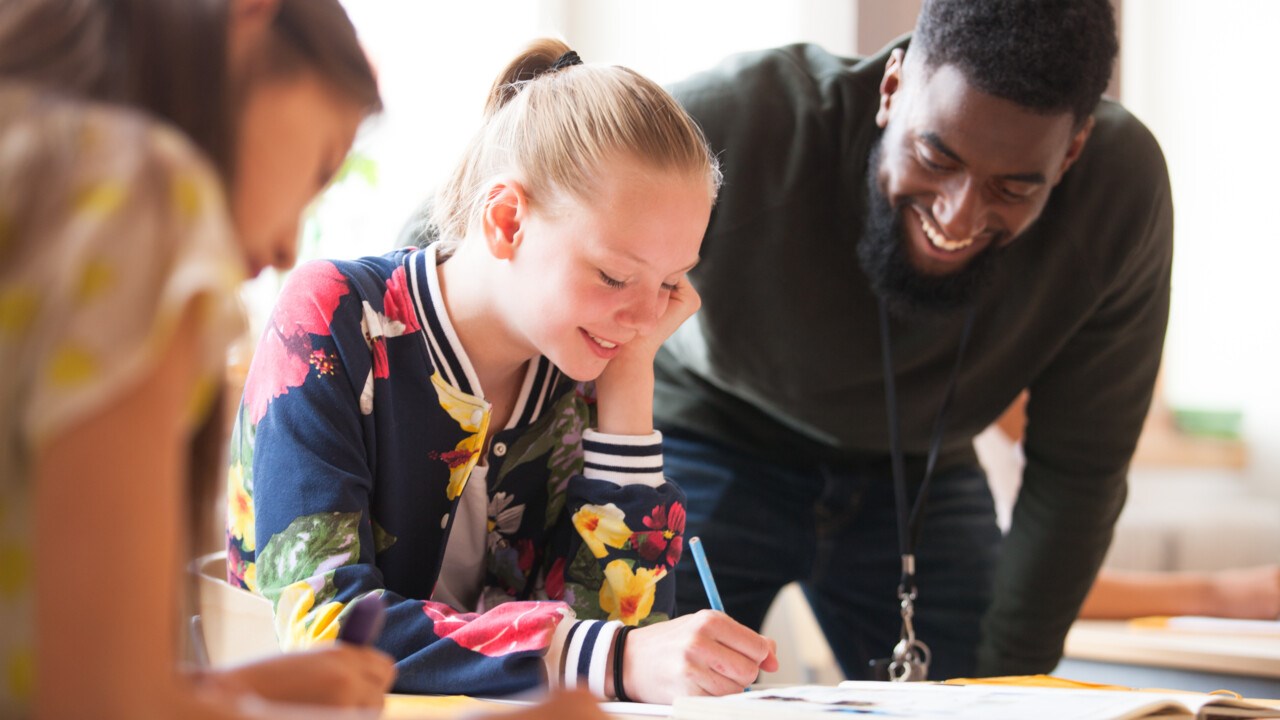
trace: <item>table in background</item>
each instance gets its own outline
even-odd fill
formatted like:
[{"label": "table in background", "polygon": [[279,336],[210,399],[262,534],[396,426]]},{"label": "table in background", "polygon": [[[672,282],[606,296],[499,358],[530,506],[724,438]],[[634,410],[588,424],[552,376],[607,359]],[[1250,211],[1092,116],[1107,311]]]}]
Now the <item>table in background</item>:
[{"label": "table in background", "polygon": [[1076,622],[1066,639],[1064,659],[1053,674],[1072,679],[1138,687],[1153,687],[1208,692],[1227,688],[1248,697],[1280,698],[1280,638],[1273,636],[1190,632],[1164,629],[1135,628],[1125,621],[1083,621]]}]

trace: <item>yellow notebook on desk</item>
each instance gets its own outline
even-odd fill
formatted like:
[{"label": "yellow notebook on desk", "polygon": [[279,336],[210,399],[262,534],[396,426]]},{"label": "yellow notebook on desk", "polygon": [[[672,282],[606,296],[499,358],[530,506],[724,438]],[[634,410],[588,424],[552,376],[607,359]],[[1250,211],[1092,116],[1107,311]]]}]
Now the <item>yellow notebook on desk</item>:
[{"label": "yellow notebook on desk", "polygon": [[1225,697],[1195,694],[1133,692],[990,685],[951,685],[849,681],[836,686],[800,686],[756,691],[715,698],[678,698],[673,705],[673,717],[685,720],[808,720],[812,718],[858,717],[908,718],[919,720],[1097,720],[1256,718],[1280,718],[1280,710]]}]

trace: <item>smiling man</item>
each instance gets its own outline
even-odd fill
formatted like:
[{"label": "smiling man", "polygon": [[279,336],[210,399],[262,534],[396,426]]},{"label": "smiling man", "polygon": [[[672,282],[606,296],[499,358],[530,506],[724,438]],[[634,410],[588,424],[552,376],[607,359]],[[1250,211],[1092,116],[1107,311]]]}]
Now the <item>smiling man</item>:
[{"label": "smiling man", "polygon": [[[666,435],[667,473],[689,493],[687,534],[704,540],[729,615],[757,628],[781,585],[799,580],[846,674],[868,678],[873,660],[909,660],[917,677],[926,653],[893,654],[904,633],[900,584],[910,597],[912,638],[931,649],[928,678],[1051,671],[1060,657],[1063,639],[1104,556],[1125,495],[1127,468],[1150,400],[1168,314],[1172,213],[1165,162],[1151,133],[1116,103],[1101,99],[1117,51],[1113,10],[1106,0],[926,0],[914,33],[871,58],[847,60],[806,44],[738,56],[673,87],[721,157],[725,180],[692,280],[703,300],[701,312],[670,339],[658,357],[657,417]],[[1029,389],[1025,476],[1009,536],[1002,538],[971,440],[1025,389]],[[692,568],[681,564],[678,592],[681,613],[707,604]],[[933,451],[937,459],[914,521],[910,520]]]}]

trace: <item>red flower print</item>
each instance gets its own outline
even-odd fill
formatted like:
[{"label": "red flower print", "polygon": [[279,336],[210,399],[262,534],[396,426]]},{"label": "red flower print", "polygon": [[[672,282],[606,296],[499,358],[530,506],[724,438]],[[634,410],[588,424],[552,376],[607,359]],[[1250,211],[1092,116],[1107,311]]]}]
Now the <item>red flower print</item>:
[{"label": "red flower print", "polygon": [[385,341],[383,337],[373,338],[371,342],[373,361],[373,373],[375,378],[384,379],[389,377],[389,366]]},{"label": "red flower print", "polygon": [[454,450],[445,452],[432,451],[427,454],[430,459],[445,461],[451,470],[460,467],[465,466],[476,453],[471,450]]},{"label": "red flower print", "polygon": [[568,610],[562,603],[517,601],[504,603],[480,615],[472,613],[458,613],[444,604],[424,602],[423,612],[434,621],[434,632],[442,638],[446,637],[461,646],[490,657],[498,657],[521,651],[539,651],[547,648],[559,622],[567,617]]},{"label": "red flower print", "polygon": [[682,555],[683,543],[683,536],[676,536],[669,543],[666,554],[666,564],[670,567],[675,567]]},{"label": "red flower print", "polygon": [[404,332],[407,333],[418,330],[420,326],[406,282],[404,266],[402,265],[394,270],[387,283],[383,301],[383,312],[389,320],[396,321],[405,324]]},{"label": "red flower print", "polygon": [[337,363],[336,356],[331,355],[322,349],[312,351],[309,358],[309,362],[316,370],[318,376],[331,376],[335,374]]},{"label": "red flower print", "polygon": [[546,576],[545,583],[545,590],[548,597],[552,599],[560,599],[563,597],[564,585],[564,577],[565,559],[561,557],[555,560],[552,565]]},{"label": "red flower print", "polygon": [[655,506],[648,517],[643,518],[642,523],[651,530],[635,532],[631,539],[631,544],[644,559],[649,562],[662,561],[666,566],[673,567],[677,564],[682,554],[683,546],[682,535],[685,529],[686,515],[682,505],[675,501],[668,510],[660,506]]},{"label": "red flower print", "polygon": [[518,553],[517,560],[517,566],[526,577],[533,565],[536,553],[532,540],[525,538],[516,542],[515,547]]},{"label": "red flower print", "polygon": [[304,265],[292,272],[256,350],[244,391],[244,400],[252,424],[260,421],[271,401],[287,393],[290,388],[301,386],[309,373],[314,349],[310,335],[330,335],[329,326],[341,298],[349,292],[346,279],[331,262],[313,262]]},{"label": "red flower print", "polygon": [[243,579],[244,565],[236,542],[231,534],[227,532],[226,538],[227,562],[226,560],[227,578],[228,583],[236,587],[244,587]]}]

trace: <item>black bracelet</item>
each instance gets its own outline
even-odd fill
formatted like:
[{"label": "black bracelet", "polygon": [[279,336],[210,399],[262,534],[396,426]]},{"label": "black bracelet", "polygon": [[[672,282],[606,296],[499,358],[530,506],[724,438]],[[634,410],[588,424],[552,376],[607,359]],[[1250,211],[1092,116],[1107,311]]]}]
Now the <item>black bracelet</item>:
[{"label": "black bracelet", "polygon": [[631,702],[624,690],[623,675],[623,658],[626,636],[635,627],[623,625],[618,631],[615,640],[613,655],[613,670],[614,690],[617,702]]}]

